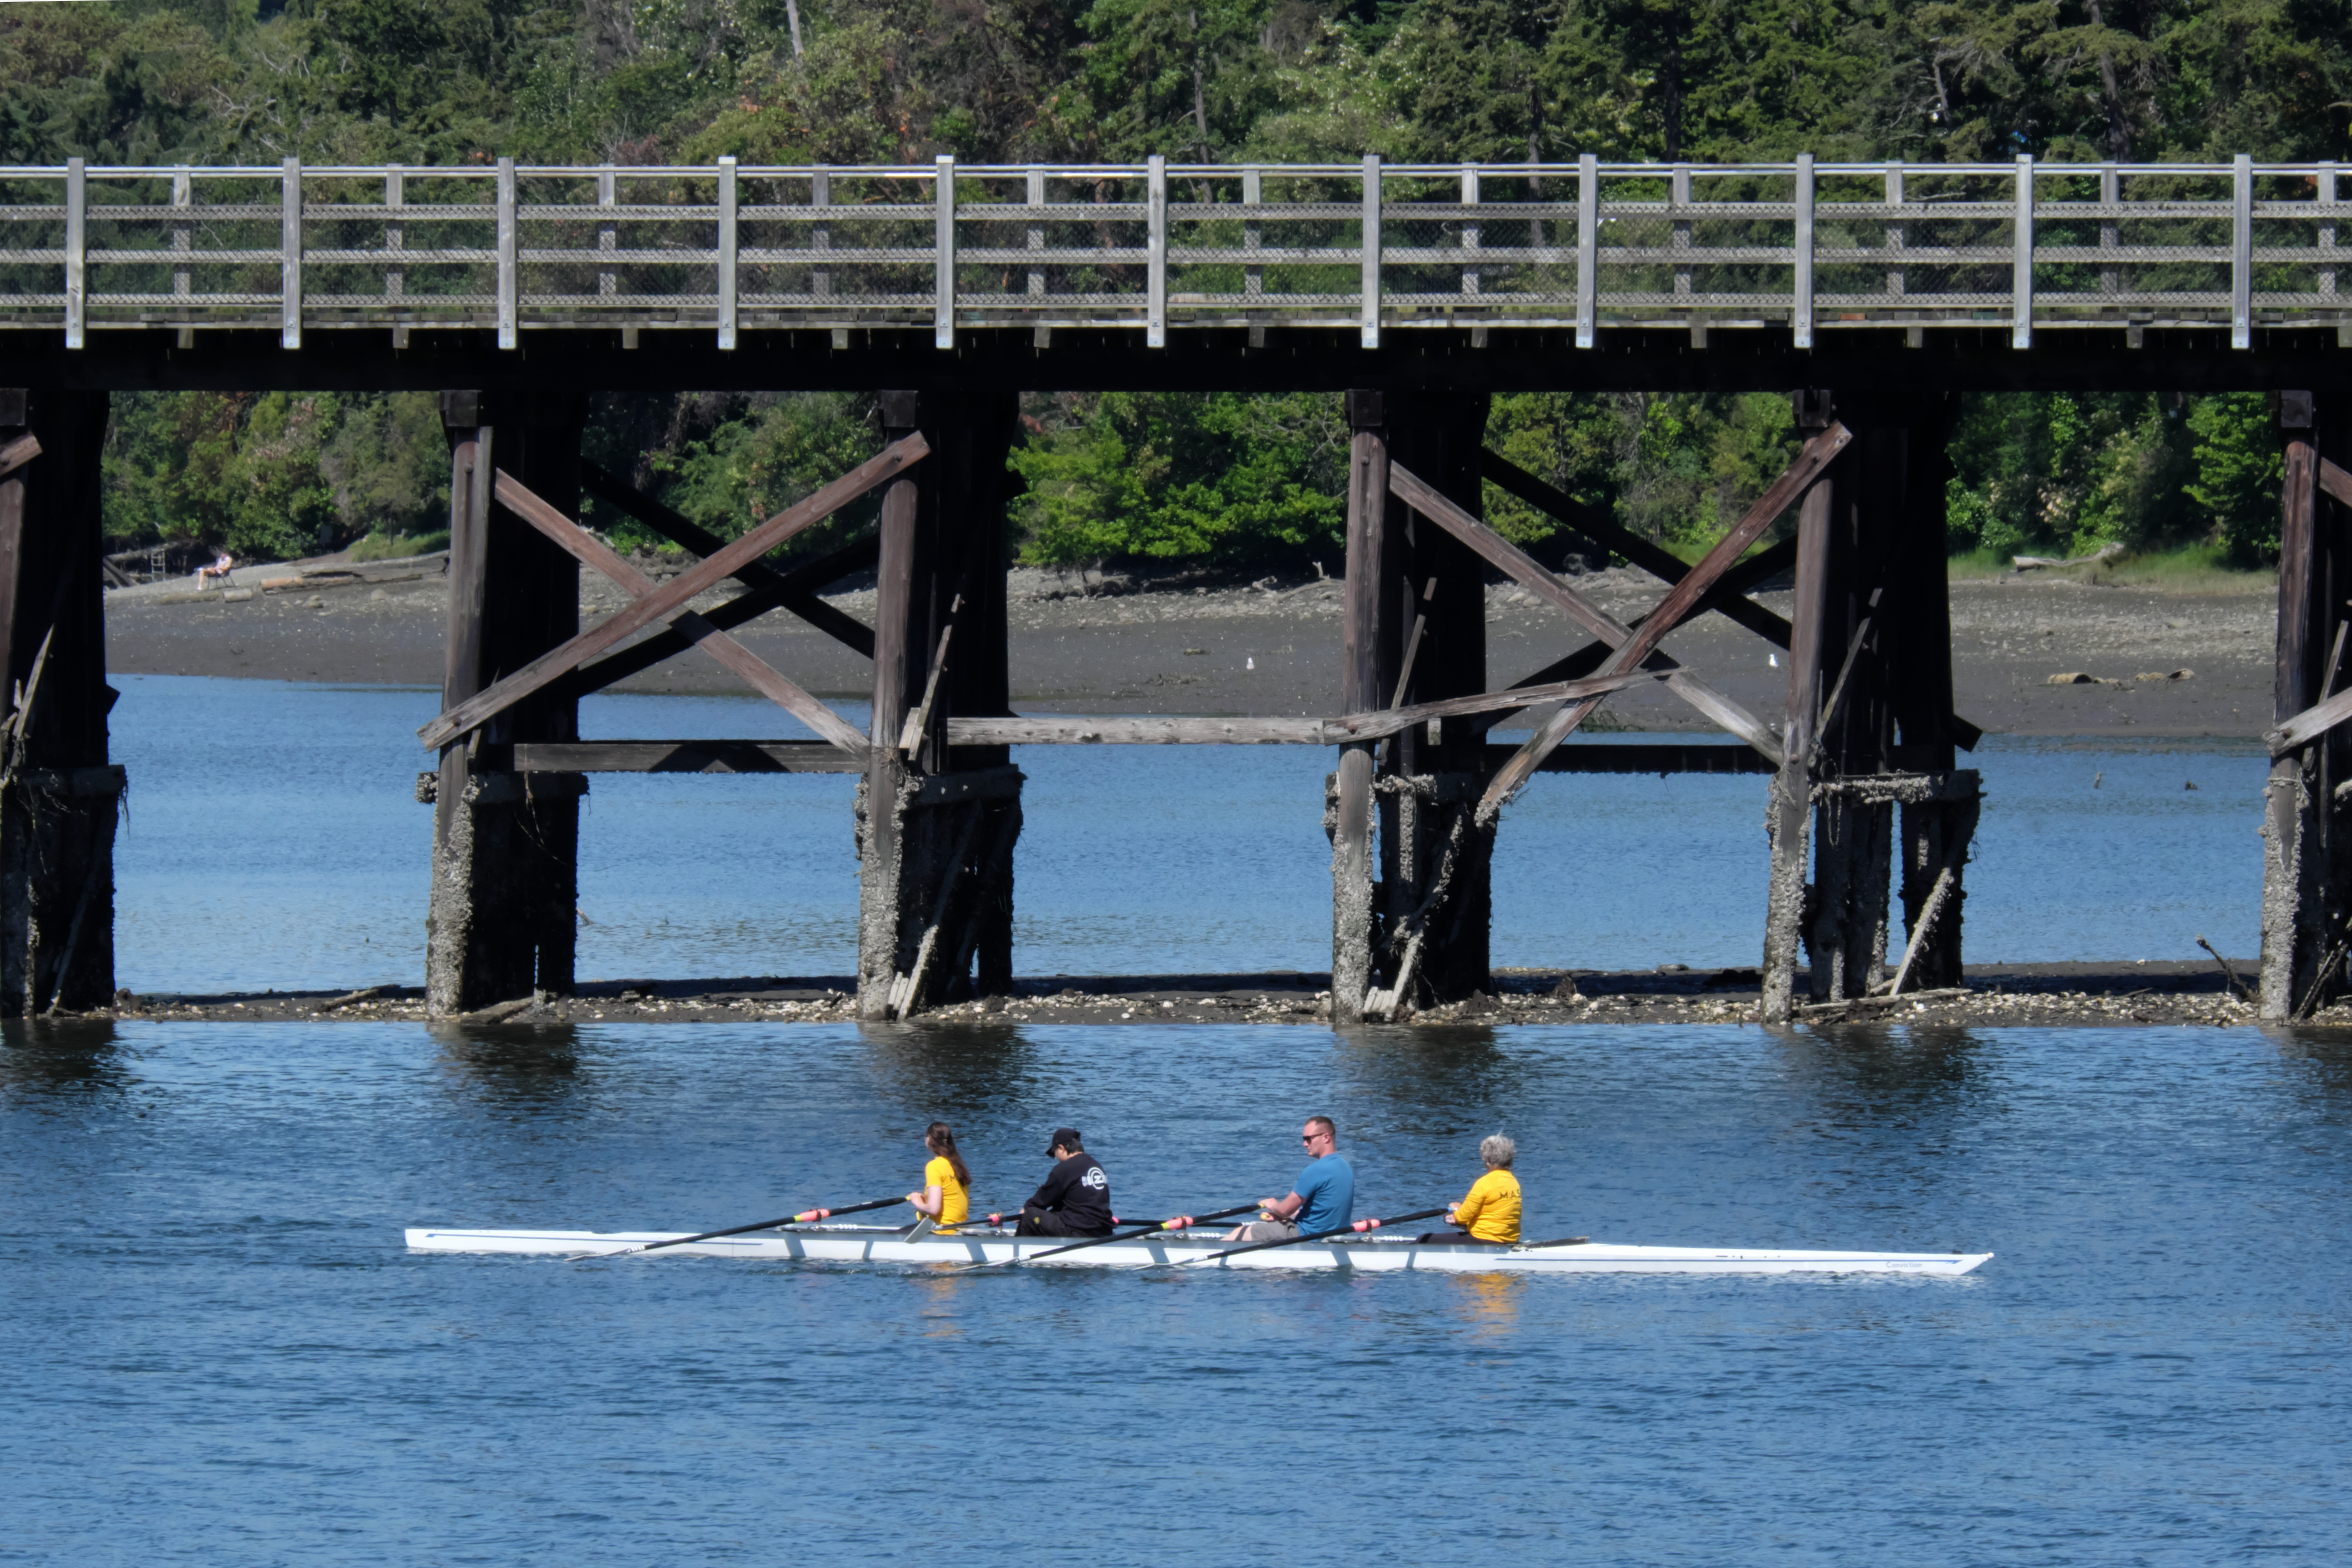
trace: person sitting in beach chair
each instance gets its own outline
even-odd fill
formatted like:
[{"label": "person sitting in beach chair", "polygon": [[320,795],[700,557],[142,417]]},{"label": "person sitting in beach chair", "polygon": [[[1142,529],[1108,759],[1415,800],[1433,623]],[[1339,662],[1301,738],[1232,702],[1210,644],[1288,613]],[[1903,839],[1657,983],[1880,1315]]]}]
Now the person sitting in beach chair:
[{"label": "person sitting in beach chair", "polygon": [[1425,1234],[1417,1238],[1418,1245],[1516,1245],[1521,1237],[1521,1191],[1511,1168],[1516,1153],[1514,1140],[1498,1132],[1481,1141],[1480,1152],[1487,1170],[1447,1215],[1448,1223],[1461,1227],[1459,1231]]},{"label": "person sitting in beach chair", "polygon": [[211,565],[199,565],[195,574],[195,585],[198,590],[204,589],[210,579],[217,578],[225,582],[229,578],[234,569],[234,561],[228,553],[222,552]]}]

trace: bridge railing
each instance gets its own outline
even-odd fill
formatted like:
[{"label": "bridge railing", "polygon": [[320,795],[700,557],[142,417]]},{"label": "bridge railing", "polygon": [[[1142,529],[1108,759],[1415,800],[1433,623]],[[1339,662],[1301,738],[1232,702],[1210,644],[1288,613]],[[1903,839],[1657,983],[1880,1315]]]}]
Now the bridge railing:
[{"label": "bridge railing", "polygon": [[503,161],[462,168],[0,167],[0,327],[59,331],[77,348],[97,329],[270,329],[296,346],[306,329],[489,330],[509,348],[527,331],[694,331],[733,348],[746,331],[788,327],[928,329],[942,348],[971,327],[1139,329],[1150,347],[1187,327],[1345,327],[1371,347],[1388,331],[1435,327],[1572,327],[1583,347],[1603,328],[1790,329],[1801,346],[1844,326],[2005,327],[2021,347],[2038,331],[2079,326],[2225,326],[2242,348],[2256,326],[2352,328],[2338,293],[2341,195],[2336,164],[2257,165],[1884,164],[1628,165],[1223,165],[805,167],[535,167]]}]

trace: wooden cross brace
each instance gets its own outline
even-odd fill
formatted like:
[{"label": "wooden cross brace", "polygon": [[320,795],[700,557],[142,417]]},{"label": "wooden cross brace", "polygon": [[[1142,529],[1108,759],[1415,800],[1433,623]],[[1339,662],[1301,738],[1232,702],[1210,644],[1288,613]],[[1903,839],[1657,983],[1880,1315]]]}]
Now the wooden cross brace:
[{"label": "wooden cross brace", "polygon": [[[2325,697],[2323,685],[2323,700],[2269,731],[2266,737],[2273,760],[2311,742],[2352,715],[2352,689]],[[2352,509],[2352,474],[2325,457],[2318,460],[2317,486],[2339,504]],[[2331,683],[2336,675],[2332,665],[2326,678]]]},{"label": "wooden cross brace", "polygon": [[[697,613],[687,611],[675,616],[669,625],[695,646],[813,729],[834,746],[854,753],[863,753],[866,738],[812,695],[775,669],[730,636]],[[569,553],[598,572],[639,602],[656,590],[653,580],[501,468],[495,473],[496,500]]]},{"label": "wooden cross brace", "polygon": [[[439,715],[417,732],[424,746],[436,749],[466,734],[642,629],[660,622],[683,630],[690,600],[863,494],[893,479],[929,453],[928,445],[918,432],[897,441],[873,458],[761,524],[670,581],[641,594],[616,614]],[[802,692],[801,697],[856,739],[847,742],[820,727],[833,743],[863,749],[866,740]],[[584,532],[555,513],[574,533]]]},{"label": "wooden cross brace", "polygon": [[[1689,570],[1636,628],[1621,623],[1409,470],[1391,464],[1391,492],[1525,586],[1549,601],[1614,649],[1601,674],[1612,677],[1649,667],[1665,668],[1667,688],[1778,763],[1784,760],[1778,740],[1757,717],[1656,652],[1664,637],[1687,617],[1722,576],[1853,439],[1843,426],[1834,424],[1807,442],[1796,459],[1697,565]],[[1603,699],[1598,695],[1549,707],[1528,742],[1495,774],[1477,807],[1481,825],[1491,818]]]}]

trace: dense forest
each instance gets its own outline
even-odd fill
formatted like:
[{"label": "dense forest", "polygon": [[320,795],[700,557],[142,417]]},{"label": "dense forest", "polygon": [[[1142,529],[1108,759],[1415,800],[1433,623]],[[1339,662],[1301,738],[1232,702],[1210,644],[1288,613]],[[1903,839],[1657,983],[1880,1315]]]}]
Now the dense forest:
[{"label": "dense forest", "polygon": [[[0,7],[0,162],[459,163],[496,156],[579,162],[911,162],[945,151],[966,160],[1243,160],[1683,158],[2104,159],[2343,159],[2352,121],[2352,0],[117,0]],[[1344,440],[1336,399],[1316,396],[1065,395],[1032,398],[1018,454],[1024,551],[1039,562],[1166,561],[1255,571],[1335,552]],[[118,397],[107,462],[108,529],[125,544],[194,538],[247,555],[291,555],[369,536],[379,549],[433,531],[446,498],[442,447],[429,396],[180,393]],[[2251,563],[2276,541],[2275,459],[2258,396],[2105,394],[1973,397],[1961,419],[1950,512],[1955,550],[2203,545]],[[1789,405],[1777,395],[1544,395],[1497,398],[1492,439],[1519,461],[1678,547],[1703,545],[1769,479],[1792,447]],[[717,532],[734,534],[872,449],[871,399],[850,395],[607,397],[596,407],[595,451]],[[1497,522],[1525,540],[1545,531],[1536,516],[1495,497]]]}]

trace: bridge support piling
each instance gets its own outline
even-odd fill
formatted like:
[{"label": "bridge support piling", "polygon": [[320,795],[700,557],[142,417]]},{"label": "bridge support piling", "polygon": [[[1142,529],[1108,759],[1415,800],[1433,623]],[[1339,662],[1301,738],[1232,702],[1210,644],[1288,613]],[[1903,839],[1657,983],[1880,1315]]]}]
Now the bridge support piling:
[{"label": "bridge support piling", "polygon": [[1949,414],[1941,397],[1877,402],[1869,414],[1836,411],[1829,393],[1798,394],[1799,426],[1809,436],[1841,418],[1855,435],[1847,453],[1805,492],[1801,506],[1784,766],[1775,777],[1767,815],[1771,857],[1762,984],[1765,1019],[1785,1022],[1796,1008],[1795,971],[1801,947],[1810,961],[1810,1001],[1851,1001],[1889,985],[1890,880],[1900,805],[1907,990],[1958,981],[1960,949],[1961,870],[1977,815],[1977,774],[1956,771],[1942,492],[1942,442]]},{"label": "bridge support piling", "polygon": [[[2345,949],[2352,933],[2352,828],[2336,792],[2352,780],[2352,736],[2340,725],[2273,761],[2266,790],[2260,1009],[2270,1020],[2304,1016],[2346,991]],[[2284,447],[2281,554],[2273,713],[2280,723],[2302,712],[2346,685],[2342,647],[2352,586],[2352,516],[2319,489],[2320,464],[2352,467],[2352,399],[2288,391],[2278,398],[2278,421]]]},{"label": "bridge support piling", "polygon": [[[1812,790],[1816,775],[1816,719],[1826,687],[1822,679],[1834,514],[1841,468],[1832,465],[1807,489],[1800,503],[1799,544],[1790,620],[1790,681],[1783,731],[1785,762],[1774,778],[1766,809],[1770,860],[1761,981],[1762,1016],[1767,1022],[1785,1022],[1793,1009],[1796,963],[1806,931],[1811,890],[1807,881]],[[1797,394],[1798,428],[1807,437],[1828,426],[1832,416],[1827,394]]]},{"label": "bridge support piling", "polygon": [[[1334,845],[1333,1019],[1343,1023],[1402,1016],[1418,1005],[1463,998],[1487,986],[1492,830],[1475,822],[1475,806],[1484,783],[1484,729],[1462,719],[1412,727],[1380,743],[1346,748],[1327,786],[1327,826]],[[1351,713],[1482,692],[1486,677],[1484,565],[1473,552],[1387,491],[1391,459],[1475,514],[1482,510],[1480,458],[1487,405],[1486,397],[1361,392],[1349,395],[1352,427],[1341,707]]]},{"label": "bridge support piling", "polygon": [[857,825],[861,882],[858,1010],[866,1020],[900,1019],[957,995],[1000,994],[1011,984],[1013,858],[1022,822],[1022,775],[1004,747],[948,747],[948,717],[1008,715],[1005,505],[1011,490],[1005,462],[1017,425],[1017,400],[1010,395],[883,394],[883,424],[891,441],[920,429],[932,454],[883,492],[876,616],[872,751],[859,788]]},{"label": "bridge support piling", "polygon": [[[450,1016],[534,993],[567,994],[574,983],[579,804],[587,785],[582,773],[516,772],[514,744],[578,741],[577,696],[561,685],[536,695],[443,749],[436,787],[434,864],[426,953],[428,1010]],[[564,394],[490,395],[455,391],[443,395],[444,424],[452,449],[450,581],[445,711],[579,632],[577,561],[492,500],[493,471],[502,469],[569,516],[579,514],[582,399]]]},{"label": "bridge support piling", "polygon": [[110,403],[106,394],[46,389],[0,391],[0,449],[32,436],[40,452],[0,479],[0,644],[7,651],[9,707],[0,773],[0,1016],[21,1016],[106,1005],[114,993],[112,850],[125,774],[109,762],[108,715],[116,696],[106,681],[101,577],[100,456]]},{"label": "bridge support piling", "polygon": [[[1413,727],[1383,744],[1381,757],[1380,983],[1405,1007],[1461,1000],[1489,986],[1492,826],[1478,827],[1474,810],[1484,784],[1485,731],[1466,721],[1442,721],[1433,743],[1427,725]],[[1389,589],[1393,615],[1385,641],[1401,646],[1384,700],[1412,704],[1486,691],[1485,563],[1461,542],[1391,496],[1388,502],[1389,553],[1400,568]],[[1390,443],[1394,458],[1474,516],[1483,516],[1481,458],[1489,399],[1477,395],[1389,395]]]},{"label": "bridge support piling", "polygon": [[[1382,676],[1393,664],[1384,658],[1384,625],[1399,575],[1388,563],[1389,435],[1383,393],[1356,390],[1346,396],[1351,433],[1343,598],[1341,710],[1357,713],[1383,706]],[[1332,1023],[1345,1025],[1363,1022],[1366,998],[1375,982],[1376,897],[1373,854],[1376,745],[1354,742],[1342,748],[1328,786],[1326,825],[1333,847]]]},{"label": "bridge support piling", "polygon": [[1955,717],[1945,496],[1952,469],[1947,444],[1958,403],[1954,395],[1933,393],[1901,405],[1905,421],[1905,465],[1898,512],[1888,519],[1891,574],[1884,617],[1889,659],[1900,676],[1889,692],[1897,742],[1890,750],[1893,769],[1923,779],[1900,798],[1899,878],[1907,952],[1912,955],[1906,990],[1954,987],[1962,982],[1965,865],[1980,808],[1980,774],[1956,767],[1962,742],[1972,748],[1978,733]]}]

